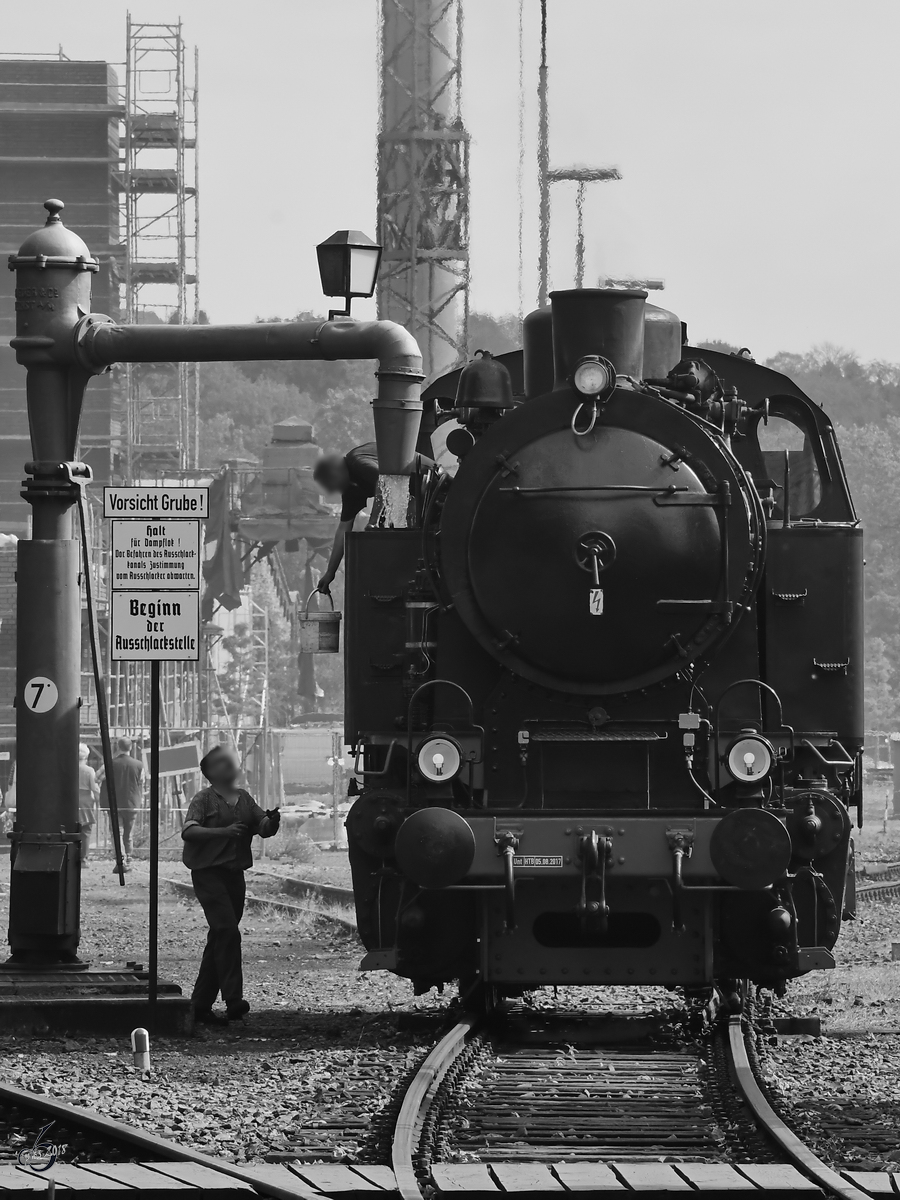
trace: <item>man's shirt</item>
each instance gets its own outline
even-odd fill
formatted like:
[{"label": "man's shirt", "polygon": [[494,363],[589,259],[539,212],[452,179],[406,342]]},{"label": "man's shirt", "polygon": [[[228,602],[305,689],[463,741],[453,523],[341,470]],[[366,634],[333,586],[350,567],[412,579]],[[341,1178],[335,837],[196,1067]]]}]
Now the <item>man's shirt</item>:
[{"label": "man's shirt", "polygon": [[362,511],[376,494],[379,474],[376,443],[370,442],[350,450],[345,456],[344,460],[351,482],[342,493],[341,522],[351,520]]},{"label": "man's shirt", "polygon": [[235,823],[246,825],[246,831],[238,838],[223,837],[205,838],[194,841],[186,840],[183,845],[183,864],[193,871],[214,866],[245,870],[252,866],[252,836],[258,832],[267,815],[246,791],[240,788],[236,803],[232,805],[211,786],[207,786],[193,797],[188,808],[184,824],[185,829],[192,825],[199,825],[205,828],[224,828]]},{"label": "man's shirt", "polygon": [[[118,811],[133,811],[140,808],[142,803],[142,777],[143,767],[140,761],[126,754],[120,754],[113,758],[112,767]],[[101,807],[105,809],[109,807],[107,784],[105,777],[101,789]]]},{"label": "man's shirt", "polygon": [[[341,521],[352,520],[364,509],[377,492],[379,472],[376,443],[370,442],[350,450],[344,459],[351,481],[342,494]],[[433,460],[424,454],[417,453],[415,457],[415,469],[417,473],[435,465]],[[412,495],[413,481],[410,477],[410,494]]]}]

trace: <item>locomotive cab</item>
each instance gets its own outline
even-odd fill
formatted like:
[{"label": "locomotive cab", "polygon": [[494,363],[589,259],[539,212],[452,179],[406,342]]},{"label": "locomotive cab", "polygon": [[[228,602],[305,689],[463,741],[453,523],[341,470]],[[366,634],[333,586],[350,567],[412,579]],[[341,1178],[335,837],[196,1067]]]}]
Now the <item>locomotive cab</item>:
[{"label": "locomotive cab", "polygon": [[392,969],[423,988],[459,979],[506,991],[552,983],[660,983],[705,989],[739,977],[776,987],[802,972],[833,965],[850,851],[850,810],[861,805],[862,689],[862,542],[831,423],[790,380],[749,360],[682,345],[678,318],[646,304],[645,292],[587,289],[552,294],[552,308],[525,319],[525,353],[477,359],[424,394],[455,427],[446,442],[455,470],[438,474],[421,497],[414,527],[353,534],[348,538],[347,739],[356,748],[363,788],[347,820],[364,967]]}]

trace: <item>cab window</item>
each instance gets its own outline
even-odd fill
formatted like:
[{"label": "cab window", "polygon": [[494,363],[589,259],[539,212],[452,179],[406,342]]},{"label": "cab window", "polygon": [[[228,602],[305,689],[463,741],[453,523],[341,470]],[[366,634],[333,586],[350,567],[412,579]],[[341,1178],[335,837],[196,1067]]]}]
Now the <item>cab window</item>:
[{"label": "cab window", "polygon": [[774,519],[783,518],[785,511],[785,495],[789,495],[789,511],[791,519],[799,519],[812,513],[822,499],[822,483],[812,441],[801,426],[785,416],[770,415],[767,424],[761,418],[755,430],[766,475],[774,487]]}]

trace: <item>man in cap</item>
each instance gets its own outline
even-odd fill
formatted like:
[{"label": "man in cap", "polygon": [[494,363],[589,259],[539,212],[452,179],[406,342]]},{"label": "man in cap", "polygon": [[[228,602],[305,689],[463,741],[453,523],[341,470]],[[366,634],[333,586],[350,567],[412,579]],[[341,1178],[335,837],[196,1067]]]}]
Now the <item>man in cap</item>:
[{"label": "man in cap", "polygon": [[[202,758],[199,768],[210,784],[195,795],[188,808],[182,833],[184,843],[183,862],[191,871],[195,894],[204,911],[210,929],[192,996],[195,1018],[199,1023],[215,1025],[242,1018],[251,1009],[243,994],[240,922],[243,912],[245,893],[244,871],[252,866],[252,838],[255,833],[265,838],[277,833],[281,821],[278,808],[265,813],[246,790],[238,786],[240,766],[234,753],[224,745],[217,745]],[[226,1019],[212,1011],[219,992],[226,1004]]]}]

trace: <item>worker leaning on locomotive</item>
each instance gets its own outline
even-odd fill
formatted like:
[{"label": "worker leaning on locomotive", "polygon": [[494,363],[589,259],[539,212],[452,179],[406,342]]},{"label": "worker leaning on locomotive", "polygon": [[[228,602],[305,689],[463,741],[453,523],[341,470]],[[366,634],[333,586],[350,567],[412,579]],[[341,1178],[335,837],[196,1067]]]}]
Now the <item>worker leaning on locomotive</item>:
[{"label": "worker leaning on locomotive", "polygon": [[364,784],[347,821],[365,967],[392,969],[422,988],[458,979],[464,987],[512,991],[545,983],[662,983],[702,992],[746,979],[777,987],[803,971],[831,966],[842,917],[850,910],[851,813],[862,818],[862,540],[831,422],[788,378],[749,359],[690,346],[678,317],[648,303],[642,291],[581,290],[553,293],[551,307],[526,317],[523,350],[494,359],[486,353],[427,388],[419,449],[433,450],[442,467],[420,477],[407,526],[346,534],[346,730]]}]

